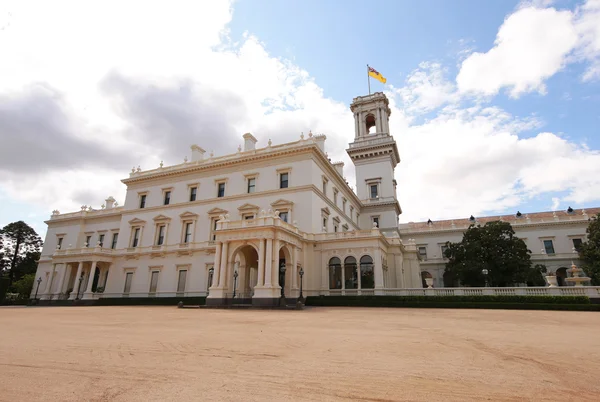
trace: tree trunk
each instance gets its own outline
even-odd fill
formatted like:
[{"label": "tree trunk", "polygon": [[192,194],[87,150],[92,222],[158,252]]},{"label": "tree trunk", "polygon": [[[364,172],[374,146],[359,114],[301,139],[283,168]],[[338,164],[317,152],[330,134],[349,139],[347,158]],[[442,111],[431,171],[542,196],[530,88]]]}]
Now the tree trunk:
[{"label": "tree trunk", "polygon": [[17,241],[15,246],[15,250],[12,258],[10,271],[9,278],[9,286],[11,286],[13,281],[14,273],[18,256],[18,252],[20,247],[21,240],[20,237],[17,237]]}]

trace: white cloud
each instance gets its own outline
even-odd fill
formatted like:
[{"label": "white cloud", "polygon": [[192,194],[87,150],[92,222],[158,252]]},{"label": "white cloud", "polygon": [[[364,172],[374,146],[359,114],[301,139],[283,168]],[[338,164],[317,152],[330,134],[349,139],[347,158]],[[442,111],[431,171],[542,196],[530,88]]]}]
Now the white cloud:
[{"label": "white cloud", "polygon": [[460,92],[472,92],[495,96],[502,88],[509,88],[511,97],[517,97],[526,92],[537,91],[543,94],[547,91],[543,82],[565,66],[567,57],[578,43],[578,37],[573,21],[573,13],[567,10],[561,11],[551,8],[524,7],[508,16],[499,30],[493,48],[484,53],[474,52],[463,62],[456,80]]},{"label": "white cloud", "polygon": [[600,79],[600,0],[589,0],[578,10],[578,17],[576,27],[581,37],[581,45],[578,56],[590,62],[583,77],[585,81]]}]

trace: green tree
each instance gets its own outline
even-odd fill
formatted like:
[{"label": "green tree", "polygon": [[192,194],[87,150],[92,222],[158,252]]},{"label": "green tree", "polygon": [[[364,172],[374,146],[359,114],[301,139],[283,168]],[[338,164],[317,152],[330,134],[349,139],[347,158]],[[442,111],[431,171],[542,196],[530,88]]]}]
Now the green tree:
[{"label": "green tree", "polygon": [[590,222],[586,231],[588,236],[587,241],[582,243],[578,251],[583,266],[582,267],[587,275],[591,278],[591,282],[593,286],[600,286],[600,213],[596,216],[591,218]]},{"label": "green tree", "polygon": [[[41,251],[42,241],[34,229],[22,221],[18,221],[9,224],[0,230],[0,237],[2,238],[4,259],[8,261],[9,277],[9,283],[12,285],[19,263],[26,259],[28,254]],[[2,269],[6,270],[6,266]]]},{"label": "green tree", "polygon": [[[524,283],[535,274],[530,257],[531,251],[527,249],[525,242],[516,236],[509,222],[493,221],[487,223],[483,226],[479,225],[471,225],[464,234],[462,241],[457,243],[447,242],[445,255],[449,260],[444,270],[455,280],[466,286],[484,286],[487,280],[490,286],[510,286],[519,283]],[[487,277],[483,273],[485,268],[488,272]],[[538,274],[542,271],[538,268]]]},{"label": "green tree", "polygon": [[26,299],[30,297],[33,287],[35,279],[35,274],[26,274],[12,284],[11,291],[19,293],[19,298]]}]

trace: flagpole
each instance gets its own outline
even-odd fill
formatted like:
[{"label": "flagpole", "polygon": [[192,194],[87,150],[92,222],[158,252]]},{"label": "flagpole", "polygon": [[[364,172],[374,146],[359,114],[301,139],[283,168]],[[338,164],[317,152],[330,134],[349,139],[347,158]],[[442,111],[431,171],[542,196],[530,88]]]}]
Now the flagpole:
[{"label": "flagpole", "polygon": [[369,95],[371,94],[370,85],[370,79],[369,70],[369,66],[367,63],[368,82]]}]

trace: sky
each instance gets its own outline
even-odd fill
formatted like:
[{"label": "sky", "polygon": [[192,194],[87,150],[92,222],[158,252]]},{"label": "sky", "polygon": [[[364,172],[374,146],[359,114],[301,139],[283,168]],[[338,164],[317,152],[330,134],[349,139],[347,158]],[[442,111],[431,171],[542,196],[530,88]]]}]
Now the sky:
[{"label": "sky", "polygon": [[120,182],[138,164],[144,170],[182,162],[195,143],[218,156],[235,152],[245,132],[252,132],[263,147],[270,138],[274,144],[298,140],[301,133],[326,134],[326,149],[331,159],[345,161],[344,174],[352,185],[356,177],[345,149],[355,136],[350,104],[354,97],[367,94],[367,63],[388,79],[385,85],[372,79],[371,90],[384,92],[391,102],[390,130],[398,144],[401,162],[396,169],[398,195],[403,211],[399,222],[575,208],[600,206],[600,0],[565,1],[456,0],[387,1],[325,0],[148,1],[104,2],[5,0],[0,1],[0,226],[23,219],[44,236],[46,220],[55,208],[63,213],[78,210],[82,204],[98,208],[110,194],[122,205],[126,187]]}]

